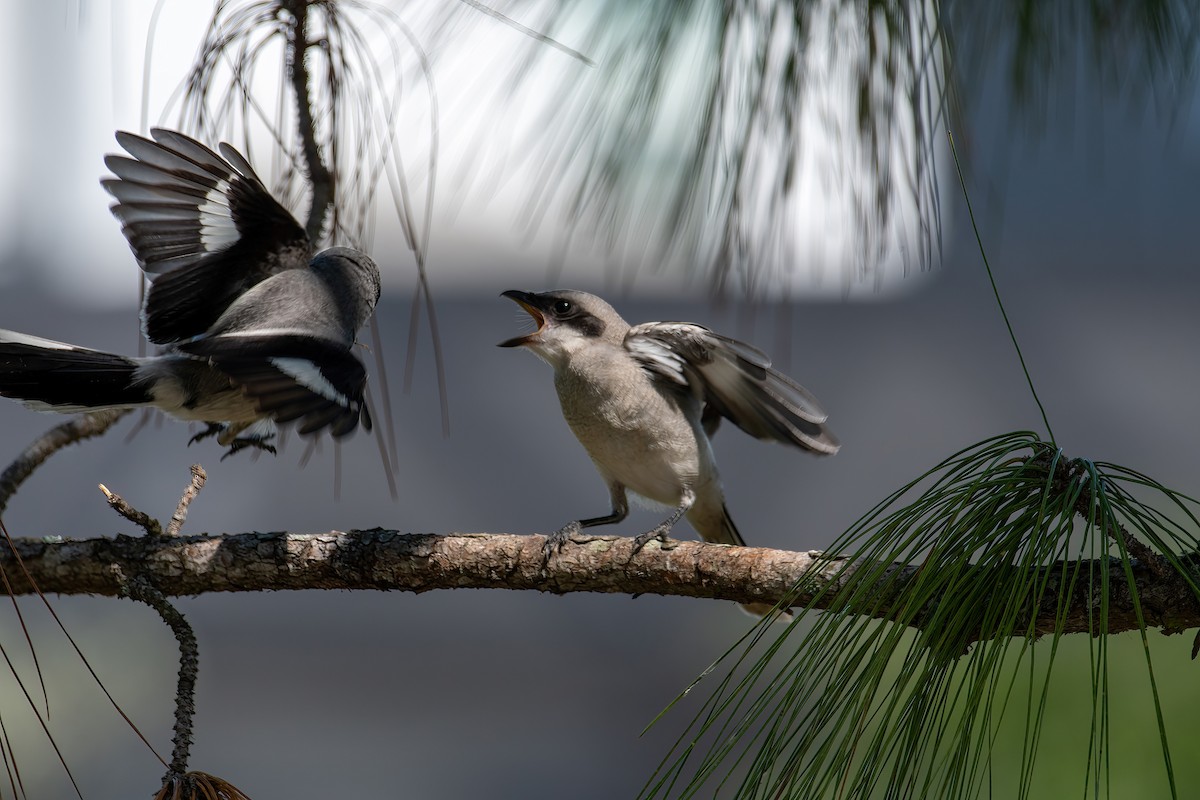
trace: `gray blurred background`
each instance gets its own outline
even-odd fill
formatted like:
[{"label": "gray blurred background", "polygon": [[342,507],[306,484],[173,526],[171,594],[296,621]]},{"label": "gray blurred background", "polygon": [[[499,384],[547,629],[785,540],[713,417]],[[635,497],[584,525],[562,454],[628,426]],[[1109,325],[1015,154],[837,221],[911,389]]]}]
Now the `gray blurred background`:
[{"label": "gray blurred background", "polygon": [[[193,767],[223,776],[255,798],[354,796],[376,798],[608,798],[634,796],[689,717],[685,708],[642,737],[642,727],[752,623],[731,604],[674,598],[457,591],[425,594],[316,592],[198,597],[178,602],[200,636],[201,665]],[[469,199],[436,230],[429,266],[444,340],[452,434],[443,439],[428,334],[420,339],[413,390],[401,393],[412,286],[412,257],[381,229],[375,251],[389,285],[375,319],[384,337],[400,455],[398,500],[389,499],[373,441],[360,434],[341,449],[341,497],[333,497],[334,453],[328,441],[302,469],[302,443],[293,439],[277,458],[220,458],[214,443],[185,447],[191,431],[180,423],[153,420],[134,435],[132,417],[104,438],[56,455],[16,496],[4,518],[13,535],[87,537],[134,531],[108,509],[95,485],[102,483],[153,515],[168,517],[197,460],[210,477],[187,522],[187,532],[312,531],[382,526],[408,532],[543,532],[607,509],[605,489],[560,417],[546,365],[494,344],[527,328],[502,289],[545,289],[546,254],[523,249],[521,235],[493,223],[476,229]],[[977,81],[959,141],[969,143],[971,187],[989,257],[1056,433],[1067,453],[1138,468],[1187,493],[1200,483],[1196,397],[1200,392],[1197,231],[1200,117],[1189,90],[1163,108],[1133,92],[1102,93],[1083,70],[1061,86],[1038,125],[1017,122],[999,79]],[[822,400],[845,447],[835,458],[823,460],[750,440],[729,426],[715,442],[732,513],[751,544],[796,549],[821,548],[885,495],[948,455],[987,436],[1041,424],[990,291],[952,174],[942,179],[946,233],[942,265],[887,294],[855,293],[855,300],[716,303],[694,294],[608,290],[607,296],[629,320],[690,319],[757,343]],[[122,15],[146,10],[117,3],[110,14],[74,6],[13,4],[0,95],[7,110],[0,175],[0,326],[129,354],[137,349],[136,271],[97,183],[114,127],[137,127],[139,74],[115,53],[128,48],[140,64],[142,33],[123,31]],[[51,727],[88,800],[150,795],[163,771],[111,710],[43,611],[24,601],[50,686]],[[128,601],[63,597],[53,603],[108,687],[161,752],[168,753],[177,649],[153,613]],[[32,797],[62,797],[71,791],[14,684],[3,677],[0,708]],[[1191,710],[1200,698],[1185,637],[1150,639],[1165,676],[1169,733],[1190,742],[1200,731]],[[1112,796],[1156,767],[1151,723],[1134,704],[1114,727],[1114,748],[1124,748]],[[58,421],[4,401],[0,406],[0,461]],[[0,616],[4,647],[20,651],[20,631],[10,613]],[[637,510],[619,531],[633,535],[657,521],[655,513]],[[595,274],[574,282],[598,291],[617,282]],[[92,38],[112,48],[111,63],[87,49]],[[1196,781],[1200,768],[1183,760],[1176,775]],[[1050,764],[1045,796],[1057,796]],[[89,93],[98,80],[112,98]]]}]

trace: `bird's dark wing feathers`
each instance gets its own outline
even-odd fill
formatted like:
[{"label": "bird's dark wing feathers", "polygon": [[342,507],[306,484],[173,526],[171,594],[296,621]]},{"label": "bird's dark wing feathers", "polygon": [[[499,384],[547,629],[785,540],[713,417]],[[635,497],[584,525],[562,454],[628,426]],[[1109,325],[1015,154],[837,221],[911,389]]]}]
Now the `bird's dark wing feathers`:
[{"label": "bird's dark wing feathers", "polygon": [[264,334],[204,337],[178,346],[178,351],[207,359],[231,378],[265,415],[280,423],[299,421],[298,432],[307,435],[328,427],[332,436],[343,437],[360,425],[366,430],[372,429],[371,420],[364,401],[364,392],[367,375],[362,363],[343,346],[316,338],[294,335],[285,336]]},{"label": "bird's dark wing feathers", "polygon": [[137,259],[152,283],[143,311],[145,331],[149,341],[161,344],[183,341],[204,333],[234,300],[255,284],[284,270],[307,268],[313,247],[301,225],[270,194],[242,156],[226,143],[220,146],[224,158],[198,142],[174,131],[154,129],[150,139],[119,131],[116,140],[133,158],[111,154],[104,162],[117,177],[103,180],[102,185],[117,200],[112,208]]},{"label": "bird's dark wing feathers", "polygon": [[772,368],[769,358],[757,348],[691,323],[655,322],[634,326],[625,337],[624,346],[654,377],[698,393],[705,401],[704,424],[710,434],[716,427],[716,413],[727,418],[756,438],[779,441],[824,454],[835,454],[841,445],[824,425],[827,416],[814,396],[790,378]]}]

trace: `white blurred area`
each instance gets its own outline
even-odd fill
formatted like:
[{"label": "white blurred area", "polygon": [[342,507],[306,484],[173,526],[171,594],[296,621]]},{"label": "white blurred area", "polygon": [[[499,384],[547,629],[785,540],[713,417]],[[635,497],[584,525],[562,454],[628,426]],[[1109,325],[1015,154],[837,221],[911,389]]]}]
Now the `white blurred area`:
[{"label": "white blurred area", "polygon": [[[116,128],[139,131],[156,124],[174,125],[179,86],[195,56],[212,9],[210,3],[162,3],[149,51],[148,37],[157,4],[143,0],[54,1],[10,4],[7,23],[0,31],[0,66],[11,79],[0,81],[0,105],[13,115],[0,131],[0,287],[22,279],[71,304],[108,308],[136,306],[138,275],[98,181],[105,173],[102,156],[117,149],[112,136]],[[513,286],[544,289],[548,283],[586,288],[620,296],[705,296],[708,283],[648,260],[645,232],[631,231],[630,244],[585,242],[582,235],[565,244],[561,193],[540,225],[523,224],[539,158],[529,153],[528,124],[543,118],[562,81],[603,79],[602,70],[550,49],[523,88],[506,104],[504,80],[531,45],[528,36],[465,5],[452,19],[453,35],[434,36],[444,16],[415,3],[398,9],[418,40],[439,42],[431,56],[438,107],[438,160],[429,266],[435,292],[492,293]],[[837,170],[862,168],[838,162],[839,143],[819,115],[855,113],[823,97],[809,98],[801,180],[784,201],[792,221],[777,232],[765,296],[883,296],[899,287],[912,259],[900,243],[914,234],[915,213],[899,194],[893,224],[882,234],[893,239],[879,273],[867,282],[850,278],[862,268],[851,206]],[[417,217],[423,216],[428,180],[430,107],[418,73],[405,76],[399,150],[404,155]],[[380,194],[372,250],[385,272],[385,291],[409,293],[416,273],[386,190]],[[829,76],[830,98],[846,91],[838,64],[855,57],[852,35],[843,30],[836,63],[811,65]],[[745,226],[771,225],[763,196],[749,196]],[[687,106],[688,63],[681,63],[678,85],[685,92],[664,107],[668,115]],[[778,170],[768,151],[753,167],[765,175]],[[665,159],[676,131],[655,132]],[[833,59],[830,48],[813,47],[813,61]],[[271,163],[255,165],[270,182]],[[273,71],[265,61],[258,78]]]},{"label": "white blurred area", "polygon": [[[13,116],[0,129],[0,153],[4,153],[0,175],[0,280],[8,283],[23,277],[68,302],[103,307],[136,306],[138,275],[117,223],[108,212],[109,199],[98,182],[104,173],[103,155],[116,149],[112,134],[117,127],[139,128],[145,36],[153,3],[129,2],[77,2],[9,3],[0,38],[4,75],[21,78],[0,81],[0,104]],[[186,31],[200,31],[208,11],[200,4],[172,4],[172,35],[156,47],[154,61],[161,73],[182,76],[194,51],[194,42],[183,44]],[[166,81],[152,84],[151,107],[161,103]]]}]

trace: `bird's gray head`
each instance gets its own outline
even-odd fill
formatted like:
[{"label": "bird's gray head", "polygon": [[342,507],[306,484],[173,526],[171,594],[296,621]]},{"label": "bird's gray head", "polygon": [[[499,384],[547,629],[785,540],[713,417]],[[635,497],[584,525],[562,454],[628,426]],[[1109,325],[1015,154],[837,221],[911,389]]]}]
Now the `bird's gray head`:
[{"label": "bird's gray head", "polygon": [[501,347],[526,347],[545,360],[555,366],[565,362],[579,349],[600,340],[620,344],[630,327],[609,304],[600,298],[582,291],[570,290],[557,290],[541,293],[508,290],[501,294],[518,303],[536,323],[537,329],[532,333],[507,340],[497,345]]},{"label": "bird's gray head", "polygon": [[313,258],[311,267],[339,296],[339,302],[348,318],[346,322],[352,332],[357,331],[373,313],[381,292],[381,282],[379,270],[373,259],[361,251],[346,247],[333,247],[323,251]]}]

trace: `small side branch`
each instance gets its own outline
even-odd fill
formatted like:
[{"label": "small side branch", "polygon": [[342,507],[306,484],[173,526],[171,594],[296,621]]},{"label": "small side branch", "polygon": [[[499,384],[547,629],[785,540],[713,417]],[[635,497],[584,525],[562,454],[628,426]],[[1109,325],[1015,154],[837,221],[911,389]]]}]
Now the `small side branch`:
[{"label": "small side branch", "polygon": [[[1166,560],[1161,558],[1146,544],[1128,533],[1126,527],[1112,519],[1106,524],[1098,508],[1093,507],[1093,492],[1081,492],[1074,508],[1076,515],[1083,521],[1092,520],[1103,529],[1106,536],[1119,548],[1125,548],[1131,557],[1148,565],[1159,578],[1167,575],[1172,571]],[[1082,480],[1086,482],[1089,477],[1089,463],[1083,459],[1058,459],[1054,479],[1056,491],[1065,494],[1072,483]],[[1054,461],[1048,453],[1038,456],[1034,459],[1048,469]]]},{"label": "small side branch", "polygon": [[102,435],[129,411],[117,409],[92,412],[73,418],[53,428],[31,443],[0,475],[0,514],[4,511],[13,495],[38,467],[59,450],[73,443]]},{"label": "small side branch", "polygon": [[[99,488],[105,496],[107,504],[125,518],[141,528],[150,536],[164,536],[163,526],[159,521],[148,514],[134,507],[123,498],[108,489],[105,485],[101,484]],[[165,535],[171,537],[178,536],[186,519],[190,505],[203,487],[207,478],[206,472],[198,463],[191,467],[191,480],[183,492],[176,509],[165,531]]]},{"label": "small side branch", "polygon": [[143,529],[149,536],[161,536],[163,532],[160,522],[146,513],[135,508],[119,495],[112,492],[104,485],[100,483],[99,488],[104,495],[109,506],[121,516]]},{"label": "small side branch", "polygon": [[308,33],[309,0],[284,0],[281,6],[288,11],[292,18],[287,40],[287,69],[296,106],[298,130],[312,191],[311,204],[305,231],[314,243],[319,240],[334,198],[334,182],[332,173],[322,159],[318,143],[309,84],[309,74],[305,58],[309,48]]},{"label": "small side branch", "polygon": [[[281,532],[182,537],[119,537],[56,542],[14,540],[29,573],[45,593],[116,595],[120,591],[109,564],[146,577],[168,597],[213,592],[318,589],[424,591],[460,588],[671,595],[719,599],[742,603],[776,603],[804,576],[808,592],[792,601],[798,606],[845,580],[857,565],[827,560],[818,552],[797,552],[674,541],[661,545],[654,541],[635,554],[633,538],[579,536],[541,570],[544,537],[491,534],[404,534],[390,530],[374,530],[301,534]],[[1101,571],[1109,570],[1108,632],[1138,629],[1136,606],[1119,559],[1048,564],[1042,605],[1025,609],[1023,617],[1039,635],[1055,630],[1060,605],[1065,608],[1064,633],[1093,632],[1099,615]],[[1182,576],[1136,561],[1132,562],[1138,600],[1147,625],[1169,633],[1200,626],[1200,603]],[[896,564],[899,578],[888,583],[898,596],[913,568]],[[14,567],[13,592],[26,593],[32,590]],[[882,602],[872,613],[890,619],[896,611]],[[836,593],[826,592],[815,605],[827,608]],[[0,552],[0,568],[8,568],[13,556]],[[1080,578],[1072,582],[1064,578],[1079,569]]]},{"label": "small side branch", "polygon": [[168,784],[186,774],[193,734],[193,720],[195,712],[195,689],[198,672],[198,644],[193,630],[182,614],[169,602],[165,596],[140,575],[127,580],[119,567],[113,567],[113,573],[122,587],[124,595],[147,605],[156,611],[177,639],[180,649],[180,665],[178,677],[172,759],[163,783]]},{"label": "small side branch", "polygon": [[196,498],[206,482],[207,476],[201,465],[197,464],[191,466],[191,481],[184,491],[173,515],[167,527],[166,536],[178,536],[186,519],[191,502]]}]

